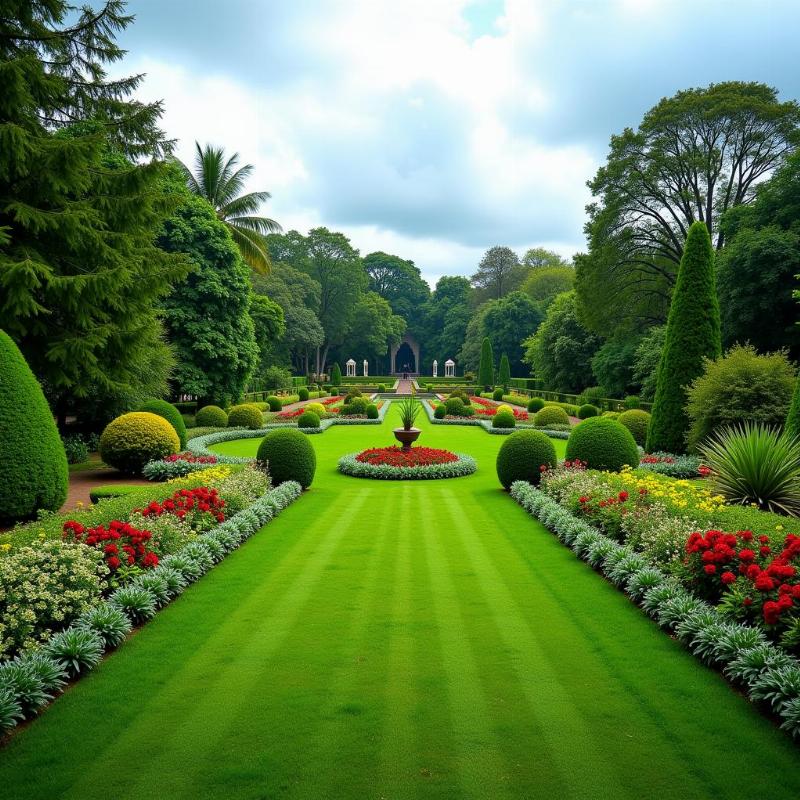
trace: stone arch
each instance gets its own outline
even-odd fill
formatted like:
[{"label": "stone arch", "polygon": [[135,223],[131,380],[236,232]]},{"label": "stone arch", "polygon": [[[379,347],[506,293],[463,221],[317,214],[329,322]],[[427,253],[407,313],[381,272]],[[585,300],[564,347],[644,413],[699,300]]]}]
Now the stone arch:
[{"label": "stone arch", "polygon": [[390,347],[390,367],[391,373],[396,375],[404,373],[403,363],[397,364],[398,351],[402,355],[408,349],[413,359],[413,365],[410,364],[411,368],[408,374],[418,375],[420,368],[420,349],[419,344],[412,334],[406,333],[398,343]]}]

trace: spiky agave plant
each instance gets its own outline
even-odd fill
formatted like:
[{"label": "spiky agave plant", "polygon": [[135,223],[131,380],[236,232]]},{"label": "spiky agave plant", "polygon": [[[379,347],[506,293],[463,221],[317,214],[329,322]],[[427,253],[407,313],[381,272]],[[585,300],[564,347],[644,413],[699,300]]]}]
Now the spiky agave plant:
[{"label": "spiky agave plant", "polygon": [[727,427],[714,433],[698,448],[705,463],[711,470],[710,480],[715,491],[731,502],[746,505],[755,504],[761,509],[793,516],[800,516],[800,438],[784,434],[768,426],[747,422],[741,425]]},{"label": "spiky agave plant", "polygon": [[421,409],[420,403],[412,391],[412,394],[404,398],[399,402],[398,407],[402,424],[404,430],[411,430],[418,415]]}]

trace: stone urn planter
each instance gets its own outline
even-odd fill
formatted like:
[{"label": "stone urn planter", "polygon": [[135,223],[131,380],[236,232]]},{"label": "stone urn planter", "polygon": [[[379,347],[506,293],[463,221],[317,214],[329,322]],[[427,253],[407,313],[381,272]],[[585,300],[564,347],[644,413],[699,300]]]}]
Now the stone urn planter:
[{"label": "stone urn planter", "polygon": [[421,430],[413,427],[409,429],[401,428],[397,428],[392,431],[395,437],[402,445],[402,449],[406,451],[410,450],[412,445],[421,434]]}]

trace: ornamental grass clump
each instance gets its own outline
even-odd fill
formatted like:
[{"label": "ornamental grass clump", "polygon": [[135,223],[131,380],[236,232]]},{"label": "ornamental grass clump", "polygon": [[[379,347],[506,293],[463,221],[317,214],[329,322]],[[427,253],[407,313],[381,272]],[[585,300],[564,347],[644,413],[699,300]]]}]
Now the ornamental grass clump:
[{"label": "ornamental grass clump", "polygon": [[[408,431],[412,429],[415,421],[422,408],[421,404],[413,394],[401,400],[398,404],[398,408],[403,429]],[[463,403],[460,404],[463,408]]]},{"label": "ornamental grass clump", "polygon": [[709,479],[714,489],[731,503],[746,505],[754,504],[763,510],[794,516],[800,515],[800,439],[781,434],[778,430],[745,421],[744,425],[727,427],[711,435],[699,448],[702,459],[711,471]]}]

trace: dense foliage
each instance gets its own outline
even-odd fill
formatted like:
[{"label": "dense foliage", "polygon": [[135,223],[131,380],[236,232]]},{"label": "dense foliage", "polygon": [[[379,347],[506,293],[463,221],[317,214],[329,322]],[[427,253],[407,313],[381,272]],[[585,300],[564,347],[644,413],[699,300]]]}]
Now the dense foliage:
[{"label": "dense foliage", "polygon": [[539,483],[544,468],[552,468],[557,462],[555,448],[551,439],[540,431],[522,430],[509,435],[502,444],[497,456],[496,467],[498,478],[503,487],[508,489],[514,481],[522,480],[535,485]]},{"label": "dense foliage", "polygon": [[639,452],[633,436],[627,427],[614,420],[604,417],[592,417],[583,421],[573,429],[567,442],[566,457],[568,461],[578,461],[592,469],[618,471],[625,466],[634,467],[639,464]]},{"label": "dense foliage", "polygon": [[267,464],[274,484],[278,485],[286,481],[296,481],[304,489],[308,488],[312,483],[316,469],[316,453],[307,436],[298,430],[290,428],[276,429],[266,435],[259,446],[257,456],[258,460]]},{"label": "dense foliage", "polygon": [[183,419],[180,413],[176,407],[166,401],[154,398],[151,398],[138,408],[138,411],[153,413],[166,419],[174,429],[179,438],[179,445],[181,450],[186,447],[186,427]]}]

